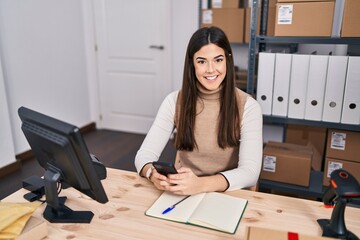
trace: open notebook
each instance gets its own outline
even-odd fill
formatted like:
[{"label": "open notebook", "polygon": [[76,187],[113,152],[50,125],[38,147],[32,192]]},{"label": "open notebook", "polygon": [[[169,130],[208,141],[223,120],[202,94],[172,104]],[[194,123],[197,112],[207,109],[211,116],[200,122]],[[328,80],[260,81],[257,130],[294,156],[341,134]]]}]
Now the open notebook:
[{"label": "open notebook", "polygon": [[184,198],[184,196],[174,195],[165,191],[145,213],[148,216],[194,225],[220,231],[234,234],[247,205],[247,200],[231,196],[221,193],[214,192],[197,194],[189,197],[180,203],[173,209],[163,215],[164,210],[178,202]]}]

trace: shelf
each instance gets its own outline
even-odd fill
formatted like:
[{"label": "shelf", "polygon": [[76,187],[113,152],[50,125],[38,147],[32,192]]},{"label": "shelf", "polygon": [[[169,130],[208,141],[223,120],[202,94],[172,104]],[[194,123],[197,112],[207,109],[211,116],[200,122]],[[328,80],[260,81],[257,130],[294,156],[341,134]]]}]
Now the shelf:
[{"label": "shelf", "polygon": [[263,115],[263,122],[265,123],[288,124],[292,124],[310,126],[326,128],[331,128],[335,129],[344,130],[355,131],[360,132],[360,125],[354,125],[339,123],[316,121],[300,119],[296,119],[284,117],[271,116],[267,115]]},{"label": "shelf", "polygon": [[284,43],[288,44],[292,43],[317,44],[343,44],[356,45],[360,45],[360,38],[348,38],[326,37],[282,37],[262,36],[257,36],[255,40],[259,43]]},{"label": "shelf", "polygon": [[[276,44],[290,47],[290,53],[297,51],[298,44],[329,44],[360,45],[360,38],[320,37],[303,37],[299,36],[293,37],[283,37],[265,36],[267,28],[268,0],[253,0],[251,5],[250,28],[250,35],[248,55],[248,66],[247,93],[252,95],[256,93],[255,82],[255,74],[257,62],[256,58],[258,53],[266,50],[266,44]],[[311,171],[310,178],[310,187],[304,187],[295,185],[260,179],[259,182],[259,188],[266,190],[275,190],[286,193],[295,194],[299,196],[306,196],[319,199],[319,200],[323,198],[323,194],[327,187],[323,186],[323,172],[319,171]],[[283,125],[290,124],[310,126],[360,132],[360,124],[355,125],[299,119],[295,119],[291,118],[268,115],[263,115],[263,122],[265,123]],[[260,35],[258,35],[258,8],[261,1]],[[360,207],[360,198],[352,200],[351,205],[358,207]]]},{"label": "shelf", "polygon": [[[298,195],[299,197],[304,196],[315,198],[322,201],[323,196],[325,191],[328,187],[322,185],[323,179],[323,172],[319,171],[311,171],[310,176],[310,187],[304,187],[296,185],[260,179],[259,182],[259,189],[275,190],[292,194]],[[360,208],[360,198],[354,198],[348,205],[352,207]]]},{"label": "shelf", "polygon": [[308,187],[297,186],[297,185],[283,183],[272,181],[260,179],[259,182],[259,188],[269,189],[274,190],[290,193],[302,196],[307,196],[322,199],[324,192],[327,187],[322,186],[323,178],[323,172],[317,171],[311,171],[310,178],[310,186]]}]

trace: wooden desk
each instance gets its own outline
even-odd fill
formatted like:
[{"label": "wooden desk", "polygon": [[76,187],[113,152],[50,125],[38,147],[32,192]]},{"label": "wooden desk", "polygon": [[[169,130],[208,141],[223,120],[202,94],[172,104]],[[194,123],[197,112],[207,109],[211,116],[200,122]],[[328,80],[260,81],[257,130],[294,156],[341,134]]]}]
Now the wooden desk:
[{"label": "wooden desk", "polygon": [[[49,234],[48,239],[244,239],[245,231],[247,226],[255,226],[301,233],[309,235],[321,236],[321,230],[316,220],[320,218],[330,218],[332,210],[325,208],[321,202],[300,199],[244,190],[230,192],[226,194],[248,199],[249,203],[238,228],[236,234],[232,235],[194,226],[162,220],[145,216],[144,213],[159,196],[161,192],[155,189],[146,179],[139,177],[136,173],[120,170],[108,169],[108,178],[102,182],[109,198],[109,203],[101,204],[73,189],[63,190],[61,195],[66,195],[68,199],[66,205],[74,210],[90,210],[94,212],[94,218],[90,224],[54,224],[48,223]],[[360,209],[347,206],[345,215],[347,228],[360,237]],[[25,201],[22,196],[27,190],[21,189],[4,199],[3,201]],[[45,206],[41,206],[34,214],[38,217],[42,215]]]}]

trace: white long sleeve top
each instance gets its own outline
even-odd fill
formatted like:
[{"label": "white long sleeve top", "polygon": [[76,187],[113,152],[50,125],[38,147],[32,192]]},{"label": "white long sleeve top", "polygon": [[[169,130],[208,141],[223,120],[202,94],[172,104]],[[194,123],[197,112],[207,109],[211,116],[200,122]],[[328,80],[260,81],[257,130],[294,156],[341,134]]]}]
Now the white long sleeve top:
[{"label": "white long sleeve top", "polygon": [[[226,179],[229,184],[227,191],[254,186],[257,183],[261,168],[263,144],[262,135],[262,114],[260,106],[252,97],[248,96],[244,108],[241,124],[241,129],[238,164],[236,168],[220,172]],[[179,92],[179,89],[169,94],[162,103],[159,109],[156,117],[149,131],[135,157],[135,166],[139,174],[145,164],[158,160],[174,129],[174,121],[177,97]]]}]

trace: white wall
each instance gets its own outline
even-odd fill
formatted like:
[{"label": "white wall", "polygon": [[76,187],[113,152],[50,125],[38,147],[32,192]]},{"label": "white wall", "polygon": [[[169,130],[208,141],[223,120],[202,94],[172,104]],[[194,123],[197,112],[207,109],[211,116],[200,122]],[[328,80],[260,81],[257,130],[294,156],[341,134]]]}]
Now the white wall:
[{"label": "white wall", "polygon": [[83,126],[91,122],[89,103],[89,92],[88,88],[84,41],[82,5],[80,0],[38,0],[26,1],[0,0],[0,48],[10,120],[12,125],[15,152],[19,153],[30,149],[20,129],[20,121],[16,110],[22,105],[39,111],[79,126]]}]

